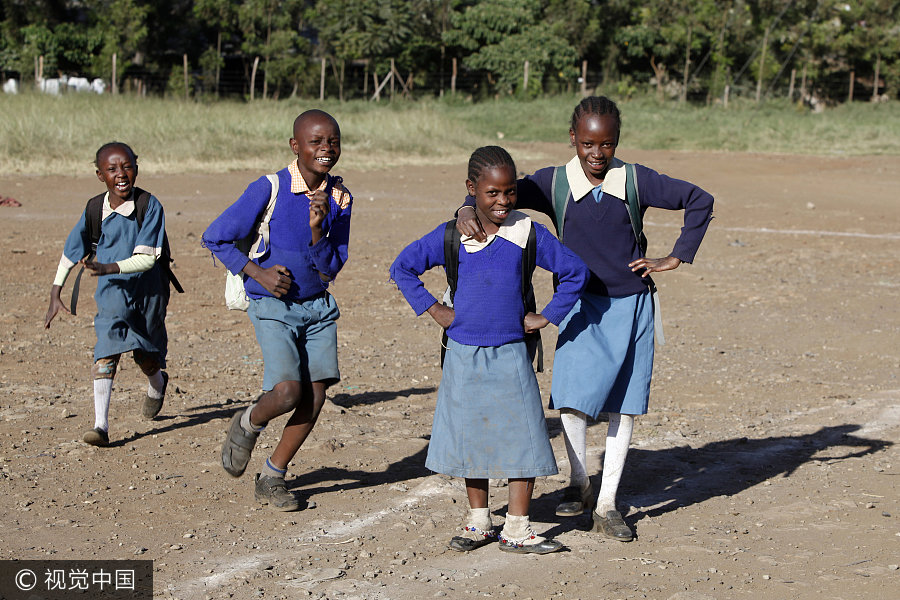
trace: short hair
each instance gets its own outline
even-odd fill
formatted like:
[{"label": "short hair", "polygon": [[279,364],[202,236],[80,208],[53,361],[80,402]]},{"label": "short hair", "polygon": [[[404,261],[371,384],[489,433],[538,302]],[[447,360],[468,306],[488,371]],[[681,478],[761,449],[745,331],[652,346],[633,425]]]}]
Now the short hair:
[{"label": "short hair", "polygon": [[500,167],[510,167],[515,175],[516,169],[515,164],[512,158],[504,148],[497,146],[486,146],[477,149],[471,156],[468,165],[468,179],[475,186],[486,171],[493,168]]},{"label": "short hair", "polygon": [[99,161],[102,154],[113,147],[120,147],[125,149],[131,156],[134,161],[137,162],[138,157],[131,148],[131,147],[126,144],[121,142],[114,141],[102,145],[97,151],[95,155],[95,162],[94,160],[95,167],[99,169]]},{"label": "short hair", "polygon": [[601,116],[612,116],[615,120],[617,131],[621,131],[621,119],[620,112],[615,102],[604,96],[587,96],[574,109],[571,120],[571,131],[575,131],[578,123],[582,118],[588,115]]},{"label": "short hair", "polygon": [[328,113],[319,109],[310,109],[305,111],[296,117],[292,129],[293,133],[301,123],[309,118],[326,118],[331,120],[340,133],[340,127],[336,119]]}]

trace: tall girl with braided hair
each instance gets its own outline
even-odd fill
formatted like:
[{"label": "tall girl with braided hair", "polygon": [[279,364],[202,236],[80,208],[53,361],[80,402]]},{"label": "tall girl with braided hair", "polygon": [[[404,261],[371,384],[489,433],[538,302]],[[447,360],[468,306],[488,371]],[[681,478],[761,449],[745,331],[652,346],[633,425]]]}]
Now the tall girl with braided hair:
[{"label": "tall girl with braided hair", "polygon": [[524,335],[561,322],[580,296],[588,277],[587,266],[542,226],[534,223],[535,265],[556,273],[560,284],[551,300],[540,313],[526,312],[523,300],[523,253],[533,229],[531,219],[516,210],[516,170],[512,159],[504,149],[494,146],[477,149],[470,159],[466,188],[475,201],[475,216],[484,235],[481,241],[462,235],[458,251],[458,277],[452,308],[442,305],[423,285],[419,276],[433,267],[446,266],[444,235],[446,223],[404,249],[392,265],[389,273],[417,315],[426,312],[445,329],[448,339],[426,467],[443,474],[465,478],[470,509],[463,533],[449,541],[451,550],[470,551],[496,540],[489,507],[489,479],[509,478],[509,503],[499,546],[502,551],[542,554],[559,550],[563,544],[534,534],[528,516],[535,477],[558,473],[544,418],[540,394]]},{"label": "tall girl with braided hair", "polygon": [[[550,408],[559,409],[571,471],[570,482],[556,511],[557,516],[578,516],[595,505],[594,491],[586,467],[586,418],[608,413],[609,420],[600,491],[596,499],[592,531],[618,541],[631,541],[633,533],[616,507],[616,497],[633,431],[635,416],[647,414],[654,353],[654,311],[649,274],[675,269],[683,262],[692,263],[712,216],[713,197],[694,184],[668,177],[642,165],[627,165],[615,156],[622,122],[616,103],[605,97],[585,97],[573,111],[569,133],[576,155],[565,167],[548,167],[518,181],[518,208],[542,211],[555,221],[561,241],[587,264],[591,272],[586,291],[560,325],[553,370]],[[684,211],[684,227],[670,254],[662,258],[646,258],[641,229],[629,209],[626,189],[630,179],[637,191],[635,208],[641,216],[648,207]],[[467,197],[466,210],[460,209],[457,224],[460,232],[477,240],[486,238],[474,213],[474,200]]]}]

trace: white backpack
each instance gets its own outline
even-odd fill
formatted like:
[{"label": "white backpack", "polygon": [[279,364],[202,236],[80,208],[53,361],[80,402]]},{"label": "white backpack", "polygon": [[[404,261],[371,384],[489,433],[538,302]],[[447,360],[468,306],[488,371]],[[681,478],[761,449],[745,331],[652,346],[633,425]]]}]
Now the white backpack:
[{"label": "white backpack", "polygon": [[[266,254],[269,250],[269,238],[270,232],[269,225],[274,209],[279,189],[279,180],[277,174],[266,175],[271,184],[271,194],[267,205],[255,227],[247,237],[236,242],[236,246],[252,260]],[[242,272],[235,275],[226,270],[225,302],[228,309],[233,310],[247,311],[249,307],[249,300],[244,287],[245,276]]]}]

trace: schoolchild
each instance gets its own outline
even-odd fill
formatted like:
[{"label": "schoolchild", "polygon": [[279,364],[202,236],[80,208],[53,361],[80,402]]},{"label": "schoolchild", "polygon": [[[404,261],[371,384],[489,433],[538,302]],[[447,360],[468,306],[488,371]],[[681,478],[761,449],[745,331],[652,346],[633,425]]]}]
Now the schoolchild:
[{"label": "schoolchild", "polygon": [[522,286],[523,252],[532,229],[531,219],[516,210],[516,172],[513,160],[504,149],[494,146],[477,149],[469,159],[467,189],[476,201],[475,215],[487,236],[482,243],[463,235],[459,250],[457,287],[452,308],[442,305],[426,289],[418,277],[429,269],[446,264],[444,245],[445,223],[403,250],[390,268],[391,276],[417,315],[427,311],[446,331],[448,339],[426,467],[439,473],[465,478],[470,507],[464,535],[453,537],[448,546],[455,551],[471,551],[496,539],[489,508],[489,478],[509,478],[509,500],[506,520],[499,539],[501,551],[542,554],[559,550],[563,544],[534,534],[529,521],[529,509],[535,478],[558,473],[544,418],[540,394],[524,335],[562,320],[580,295],[589,274],[585,265],[542,226],[534,223],[536,246],[535,264],[558,275],[559,287],[541,314],[525,311]]},{"label": "schoolchild", "polygon": [[[107,188],[107,193],[91,200],[66,240],[50,295],[50,304],[45,319],[45,328],[49,328],[52,321],[59,312],[70,314],[60,297],[61,290],[72,268],[80,261],[98,279],[95,297],[98,312],[93,321],[97,338],[91,372],[93,378],[95,418],[94,427],[83,435],[83,441],[95,446],[107,446],[109,442],[108,416],[114,379],[121,354],[133,351],[133,359],[149,380],[148,390],[140,412],[145,418],[152,419],[161,411],[169,378],[166,372],[167,337],[165,318],[170,292],[166,267],[161,259],[165,242],[165,220],[163,208],[157,198],[135,187],[138,170],[137,156],[127,144],[112,141],[96,151],[95,162],[97,177]],[[91,230],[91,209],[94,203],[102,203],[99,238],[93,248]],[[143,196],[147,210],[139,217],[136,201]]]},{"label": "schoolchild", "polygon": [[235,246],[255,230],[270,199],[272,184],[266,176],[250,184],[238,200],[223,212],[203,234],[203,242],[232,274],[243,273],[249,304],[248,312],[262,351],[264,365],[263,394],[245,410],[237,412],[231,420],[221,452],[222,466],[229,475],[239,478],[246,469],[258,437],[271,420],[290,412],[279,442],[255,479],[255,499],[277,510],[290,511],[300,508],[298,497],[286,490],[285,477],[288,465],[313,428],[324,403],[327,388],[340,380],[337,352],[336,322],[341,312],[327,288],[347,261],[352,199],[341,178],[329,174],[341,155],[341,133],[335,118],[320,110],[309,110],[295,119],[290,146],[296,157],[288,167],[277,172],[279,187],[269,226],[269,244],[264,255],[251,260]]},{"label": "schoolchild", "polygon": [[[594,492],[585,464],[587,417],[610,414],[601,484],[593,517],[593,531],[619,541],[630,541],[634,535],[616,508],[616,496],[633,432],[634,416],[647,414],[654,352],[654,311],[648,275],[675,269],[683,262],[692,263],[712,217],[713,197],[695,185],[668,177],[640,164],[633,165],[641,216],[647,207],[684,211],[684,226],[671,254],[662,258],[644,257],[626,202],[626,164],[615,156],[622,123],[617,105],[606,97],[587,97],[576,107],[571,118],[570,139],[577,155],[564,167],[558,168],[570,192],[565,202],[562,242],[585,262],[592,272],[585,293],[561,324],[554,361],[550,406],[559,409],[571,471],[570,482],[555,513],[560,516],[576,516],[595,505]],[[538,210],[559,222],[554,206],[554,166],[519,180],[519,209]],[[459,212],[459,232],[484,240],[469,197],[467,210]]]}]

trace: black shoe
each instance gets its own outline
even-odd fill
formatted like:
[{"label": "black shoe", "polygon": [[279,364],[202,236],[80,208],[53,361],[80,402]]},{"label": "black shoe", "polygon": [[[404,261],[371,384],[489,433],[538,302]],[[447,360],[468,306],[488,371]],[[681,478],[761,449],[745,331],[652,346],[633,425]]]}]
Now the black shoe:
[{"label": "black shoe", "polygon": [[528,543],[531,539],[521,543],[515,543],[500,536],[499,549],[506,552],[528,554],[548,554],[559,550],[564,547],[562,543],[552,539],[543,539],[537,543]]},{"label": "black shoe", "polygon": [[99,428],[95,428],[86,432],[83,437],[84,442],[97,447],[105,447],[109,445],[109,440],[108,433]]},{"label": "black shoe", "polygon": [[167,373],[163,371],[161,371],[164,381],[164,383],[161,397],[157,399],[152,398],[148,395],[146,396],[143,404],[141,413],[143,418],[151,420],[159,414],[163,405],[169,377]]},{"label": "black shoe", "polygon": [[571,517],[581,515],[584,511],[593,509],[594,503],[594,494],[592,485],[589,481],[588,489],[584,490],[577,486],[569,486],[564,491],[563,497],[556,510],[556,516]]},{"label": "black shoe", "polygon": [[267,504],[276,510],[283,511],[295,511],[299,509],[300,504],[298,499],[291,493],[286,490],[286,484],[283,477],[276,478],[267,476],[261,473],[256,475],[255,495],[255,499],[262,504]]},{"label": "black shoe", "polygon": [[592,514],[593,523],[591,533],[602,533],[605,537],[619,541],[626,542],[632,541],[633,537],[633,532],[624,521],[620,512],[614,510],[607,512],[605,516],[601,516],[595,510]]}]

